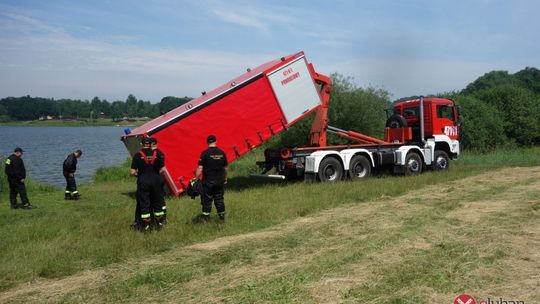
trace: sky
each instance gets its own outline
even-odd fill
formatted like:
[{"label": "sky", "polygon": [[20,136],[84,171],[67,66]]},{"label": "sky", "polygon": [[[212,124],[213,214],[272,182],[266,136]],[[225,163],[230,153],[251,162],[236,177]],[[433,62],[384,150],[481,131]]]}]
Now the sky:
[{"label": "sky", "polygon": [[196,97],[203,91],[209,91],[252,68],[285,55],[303,51],[318,72],[329,75],[335,72],[352,79],[360,87],[373,87],[388,90],[394,99],[415,95],[434,94],[463,89],[470,82],[492,70],[504,70],[514,73],[528,66],[540,68],[540,1],[530,0],[456,0],[452,1],[422,0],[336,0],[328,1],[286,0],[259,1],[213,0],[110,0],[78,1],[64,0],[0,0],[0,97],[31,95],[58,99],[63,98],[89,100],[96,96],[110,101],[125,100],[130,93],[140,99],[158,102],[165,96]]}]

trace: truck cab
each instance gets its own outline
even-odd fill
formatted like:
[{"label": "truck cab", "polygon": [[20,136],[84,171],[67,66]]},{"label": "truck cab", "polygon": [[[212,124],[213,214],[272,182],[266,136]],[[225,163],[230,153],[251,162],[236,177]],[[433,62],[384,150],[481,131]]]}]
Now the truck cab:
[{"label": "truck cab", "polygon": [[410,135],[405,129],[405,142],[409,142],[420,143],[428,139],[438,135],[447,137],[451,140],[459,140],[459,118],[457,108],[453,100],[441,98],[421,98],[411,100],[399,101],[394,104],[390,112],[386,127],[393,129],[398,129],[388,135],[387,141],[403,140],[400,136],[400,128],[410,128]]}]

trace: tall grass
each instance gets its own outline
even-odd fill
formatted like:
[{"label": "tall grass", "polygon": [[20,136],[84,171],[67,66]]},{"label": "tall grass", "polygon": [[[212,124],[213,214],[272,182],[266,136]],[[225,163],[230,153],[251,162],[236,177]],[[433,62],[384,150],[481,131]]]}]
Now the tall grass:
[{"label": "tall grass", "polygon": [[0,251],[0,290],[41,277],[52,278],[65,276],[81,270],[104,266],[130,258],[135,258],[165,251],[175,247],[212,239],[221,236],[254,231],[322,210],[349,203],[360,203],[383,196],[394,196],[429,185],[451,181],[484,171],[509,166],[540,166],[540,147],[479,154],[464,154],[461,159],[451,163],[450,171],[440,173],[430,172],[414,177],[381,176],[358,182],[346,181],[336,184],[263,182],[246,178],[244,174],[254,170],[253,160],[261,156],[260,150],[231,165],[231,176],[226,194],[227,222],[224,226],[213,222],[208,225],[192,225],[192,218],[200,212],[200,201],[184,197],[167,199],[170,223],[163,231],[146,235],[130,231],[128,227],[133,220],[134,206],[135,179],[130,177],[127,162],[121,166],[98,170],[93,183],[81,186],[82,201],[63,201],[63,191],[30,183],[29,192],[31,201],[40,207],[34,210],[10,210],[7,203],[0,206],[0,237],[2,244]]},{"label": "tall grass", "polygon": [[100,183],[104,182],[123,181],[128,181],[132,179],[128,173],[130,168],[131,162],[131,158],[127,158],[125,162],[121,166],[106,167],[98,168],[94,176],[94,182]]},{"label": "tall grass", "polygon": [[3,194],[8,191],[8,184],[6,175],[4,173],[5,167],[5,163],[6,157],[0,155],[0,196],[1,198]]}]

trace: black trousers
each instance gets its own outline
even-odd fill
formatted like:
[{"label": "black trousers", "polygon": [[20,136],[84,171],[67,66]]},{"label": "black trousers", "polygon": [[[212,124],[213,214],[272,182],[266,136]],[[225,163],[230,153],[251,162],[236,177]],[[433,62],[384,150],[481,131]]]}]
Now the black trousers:
[{"label": "black trousers", "polygon": [[202,186],[201,200],[202,208],[202,213],[211,213],[212,203],[213,201],[216,208],[217,213],[221,213],[225,212],[224,197],[224,184],[210,184],[203,181]]},{"label": "black trousers", "polygon": [[70,175],[69,173],[64,173],[64,175],[66,182],[66,191],[72,192],[77,191],[77,187],[76,182],[74,175]]},{"label": "black trousers", "polygon": [[[135,210],[134,221],[137,223],[139,223],[141,219],[141,198],[140,200],[141,195],[139,192],[139,190],[137,190],[136,197],[136,206]],[[166,214],[166,210],[164,198],[162,198],[161,201],[162,207],[162,211],[165,212],[165,216]],[[151,212],[150,211],[152,217],[154,216],[153,211],[152,209]]]},{"label": "black trousers", "polygon": [[29,204],[29,200],[27,196],[26,188],[24,183],[14,178],[8,178],[8,181],[10,189],[10,194],[9,198],[11,206],[12,205],[16,205],[17,203],[17,195],[20,195],[21,200],[23,205]]},{"label": "black trousers", "polygon": [[139,221],[145,217],[154,215],[163,213],[163,193],[160,184],[159,178],[152,176],[147,177],[139,177],[137,184],[137,189],[136,198],[137,204],[135,216],[137,221]]}]

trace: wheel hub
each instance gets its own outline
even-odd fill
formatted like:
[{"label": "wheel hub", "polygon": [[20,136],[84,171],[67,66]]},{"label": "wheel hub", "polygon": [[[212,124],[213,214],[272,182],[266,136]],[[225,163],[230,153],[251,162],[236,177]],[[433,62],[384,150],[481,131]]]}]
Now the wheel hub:
[{"label": "wheel hub", "polygon": [[334,180],[336,177],[336,172],[333,166],[327,166],[325,169],[325,177],[329,180]]},{"label": "wheel hub", "polygon": [[415,160],[410,160],[408,164],[409,167],[411,171],[417,172],[419,169],[419,163]]},{"label": "wheel hub", "polygon": [[447,164],[447,162],[445,158],[441,157],[437,159],[437,165],[438,167],[443,169],[446,168]]},{"label": "wheel hub", "polygon": [[357,164],[354,168],[354,172],[357,177],[361,178],[365,176],[366,174],[366,170],[361,164]]}]

